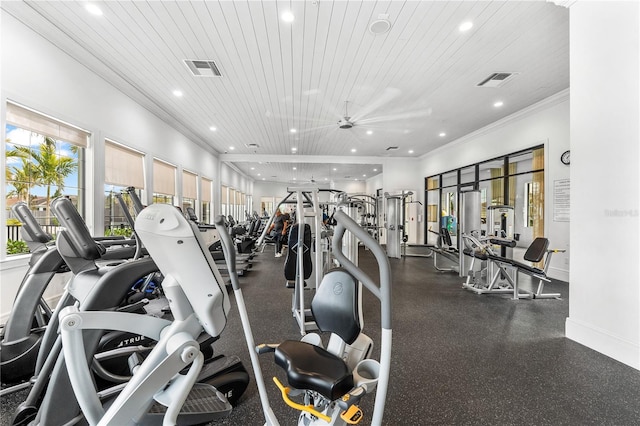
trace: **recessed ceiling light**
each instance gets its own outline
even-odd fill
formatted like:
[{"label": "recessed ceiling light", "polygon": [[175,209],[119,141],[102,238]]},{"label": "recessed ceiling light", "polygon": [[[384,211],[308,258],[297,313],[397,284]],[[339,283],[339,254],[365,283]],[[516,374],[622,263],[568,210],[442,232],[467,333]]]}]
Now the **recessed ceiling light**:
[{"label": "recessed ceiling light", "polygon": [[292,147],[291,150],[292,152],[296,152],[297,150],[297,148],[296,147]]},{"label": "recessed ceiling light", "polygon": [[289,23],[294,21],[295,17],[291,11],[284,11],[286,12],[282,13],[281,18],[283,21]]},{"label": "recessed ceiling light", "polygon": [[234,150],[236,148],[234,146],[230,146],[229,148],[230,150]]},{"label": "recessed ceiling light", "polygon": [[498,101],[494,103],[493,106],[495,107],[499,107],[503,106],[503,102],[502,101]]},{"label": "recessed ceiling light", "polygon": [[293,167],[293,170],[297,170],[297,167]]},{"label": "recessed ceiling light", "polygon": [[257,176],[261,176],[260,172],[259,174],[258,172]]},{"label": "recessed ceiling light", "polygon": [[267,179],[263,178],[262,178],[263,181]]},{"label": "recessed ceiling light", "polygon": [[440,137],[445,137],[446,135],[446,133],[444,132],[442,132],[440,133],[439,134]]},{"label": "recessed ceiling light", "polygon": [[255,170],[255,167],[251,167],[251,170]]},{"label": "recessed ceiling light", "polygon": [[214,126],[211,126],[209,129],[212,131],[216,131],[218,129]]},{"label": "recessed ceiling light", "polygon": [[371,130],[369,130],[365,133],[368,135],[372,135],[373,133],[373,131]]},{"label": "recessed ceiling light", "polygon": [[87,4],[85,7],[88,12],[94,15],[98,16],[102,16],[103,14],[102,10],[97,6],[94,4]]},{"label": "recessed ceiling light", "polygon": [[337,171],[337,168],[333,168],[333,171]]},{"label": "recessed ceiling light", "polygon": [[366,177],[366,174],[363,174],[363,177]]},{"label": "recessed ceiling light", "polygon": [[178,97],[182,97],[183,96],[183,92],[179,90],[175,90],[172,92],[174,96]]},{"label": "recessed ceiling light", "polygon": [[297,131],[297,129],[293,128],[291,128],[290,131],[290,133],[296,133]]},{"label": "recessed ceiling light", "polygon": [[356,151],[355,147],[354,149],[353,147],[351,150],[352,153],[355,153]]},{"label": "recessed ceiling light", "polygon": [[372,170],[375,172],[379,171],[377,169],[377,168]]},{"label": "recessed ceiling light", "polygon": [[473,23],[470,21],[465,21],[467,22],[463,22],[459,27],[459,31],[461,32],[465,32],[469,30],[473,27]]},{"label": "recessed ceiling light", "polygon": [[324,180],[327,181],[329,179],[325,177]]},{"label": "recessed ceiling light", "polygon": [[413,154],[414,152],[414,150],[409,150],[408,152],[409,154]]},{"label": "recessed ceiling light", "polygon": [[293,180],[295,181],[296,179],[294,176]]}]

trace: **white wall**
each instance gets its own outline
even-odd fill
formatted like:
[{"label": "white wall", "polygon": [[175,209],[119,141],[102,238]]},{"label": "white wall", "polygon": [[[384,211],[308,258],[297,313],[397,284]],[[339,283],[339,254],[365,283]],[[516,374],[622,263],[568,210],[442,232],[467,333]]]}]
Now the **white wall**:
[{"label": "white wall", "polygon": [[638,172],[640,130],[639,63],[640,39],[639,35],[640,7],[637,2],[578,2],[570,8],[571,112],[571,237],[572,255],[569,317],[566,322],[566,336],[640,370],[640,297],[638,267],[640,259],[639,238],[640,177]]},{"label": "white wall", "polygon": [[371,178],[367,179],[366,184],[365,193],[375,196],[377,190],[383,188],[384,184],[384,167],[383,172]]},{"label": "white wall", "polygon": [[[453,142],[422,157],[416,167],[420,181],[415,180],[415,186],[420,188],[424,198],[424,177],[440,173],[542,144],[545,148],[545,236],[550,239],[553,248],[566,249],[568,253],[555,255],[552,259],[549,271],[551,277],[569,282],[569,222],[553,222],[553,182],[557,180],[568,179],[570,167],[560,163],[560,154],[569,149],[569,95],[567,90],[482,129]],[[385,162],[385,174],[388,169]]]},{"label": "white wall", "polygon": [[225,185],[238,191],[242,192],[246,194],[251,194],[253,186],[253,180],[249,178],[243,174],[237,171],[231,166],[225,163],[221,163],[220,170],[220,184]]},{"label": "white wall", "polygon": [[[253,210],[258,211],[261,215],[260,205],[261,197],[274,197],[276,204],[284,198],[288,193],[286,188],[294,187],[297,185],[276,182],[262,181],[255,181],[253,185]],[[347,194],[362,193],[366,192],[366,182],[362,181],[354,181],[352,182],[337,182],[332,189],[349,193]],[[320,200],[323,201],[329,201],[328,195],[321,193]],[[329,185],[325,185],[320,183],[317,185],[321,188],[329,188]],[[307,185],[298,185],[301,186],[309,186]]]},{"label": "white wall", "polygon": [[[81,64],[3,11],[0,16],[2,24],[1,33],[1,125],[3,140],[5,135],[5,106],[7,100],[12,100],[90,131],[92,136],[87,156],[87,199],[86,221],[95,236],[103,233],[104,152],[104,138],[109,138],[148,154],[145,160],[145,172],[147,188],[151,190],[152,174],[152,162],[154,156],[178,165],[178,195],[181,191],[181,170],[184,168],[215,180],[219,180],[220,168],[217,156],[205,150],[178,131],[119,91]],[[27,257],[20,257],[0,262],[0,276],[2,295],[0,306],[0,318],[4,319],[10,310],[17,287],[27,268]],[[6,227],[1,226],[0,240],[6,241]],[[6,188],[2,174],[2,196],[4,201]],[[1,212],[2,224],[7,219],[4,206]],[[4,164],[5,147],[2,143],[2,163]],[[219,206],[219,189],[215,201]],[[152,191],[147,191],[147,203]],[[61,286],[57,286],[55,292],[59,294]],[[229,172],[231,180],[235,172]],[[215,181],[214,188],[220,187]]]}]

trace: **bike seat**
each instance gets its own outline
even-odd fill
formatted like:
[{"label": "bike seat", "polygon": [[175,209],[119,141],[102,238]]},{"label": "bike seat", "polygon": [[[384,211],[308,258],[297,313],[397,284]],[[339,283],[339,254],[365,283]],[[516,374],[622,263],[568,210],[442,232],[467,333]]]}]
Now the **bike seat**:
[{"label": "bike seat", "polygon": [[310,390],[315,391],[331,401],[338,399],[350,391],[354,385],[353,376],[344,361],[340,358],[320,347],[301,341],[288,340],[281,343],[275,350],[275,362],[286,371],[288,384],[294,388],[301,390]]}]

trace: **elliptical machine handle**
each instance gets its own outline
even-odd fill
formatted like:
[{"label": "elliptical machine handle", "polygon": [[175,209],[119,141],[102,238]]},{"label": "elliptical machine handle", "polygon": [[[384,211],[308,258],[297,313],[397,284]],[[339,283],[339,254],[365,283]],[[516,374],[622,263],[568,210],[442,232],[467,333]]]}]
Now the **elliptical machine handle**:
[{"label": "elliptical machine handle", "polygon": [[225,218],[222,214],[216,217],[214,222],[219,233],[225,260],[229,273],[229,275],[233,289],[235,290],[239,289],[238,275],[236,268],[236,255],[231,238],[225,224]]},{"label": "elliptical machine handle", "polygon": [[[341,265],[372,292],[381,302],[381,322],[382,328],[391,329],[391,270],[387,254],[372,236],[343,211],[336,211],[335,218],[337,222],[332,243],[332,250],[334,255]],[[342,252],[342,240],[347,230],[354,234],[374,255],[379,267],[380,282],[379,286],[363,271],[351,262]]]}]

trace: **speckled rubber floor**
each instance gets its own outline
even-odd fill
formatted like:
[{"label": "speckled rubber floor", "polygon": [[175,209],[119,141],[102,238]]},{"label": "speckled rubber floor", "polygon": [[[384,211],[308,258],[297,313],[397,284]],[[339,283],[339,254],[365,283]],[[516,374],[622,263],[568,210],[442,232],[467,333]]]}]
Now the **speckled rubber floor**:
[{"label": "speckled rubber floor", "polygon": [[[510,300],[508,295],[478,295],[461,288],[462,279],[455,274],[435,272],[431,258],[390,259],[394,275],[393,345],[390,390],[387,398],[384,424],[393,425],[640,425],[640,372],[565,338],[564,325],[568,312],[568,284],[555,282],[547,286],[548,291],[561,291],[564,300]],[[240,279],[257,343],[299,338],[299,333],[291,313],[291,290],[286,288],[283,273],[284,258],[275,258],[268,250],[258,256],[251,273]],[[227,425],[264,425],[257,389],[254,381],[229,417],[214,424]],[[249,369],[250,364],[237,310],[232,297],[232,311],[226,328],[216,346],[218,352],[238,355]],[[284,404],[270,378],[274,374],[284,377],[273,364],[272,355],[262,355],[262,363],[273,408],[282,425],[296,425],[296,413]],[[369,294],[364,298],[365,330],[377,344],[379,336],[379,306]],[[2,425],[8,425],[14,406],[24,398],[23,392],[2,399]],[[360,265],[373,276],[378,277],[371,253],[360,250]],[[370,425],[374,397],[367,397],[362,405],[365,417],[361,425]]]}]

